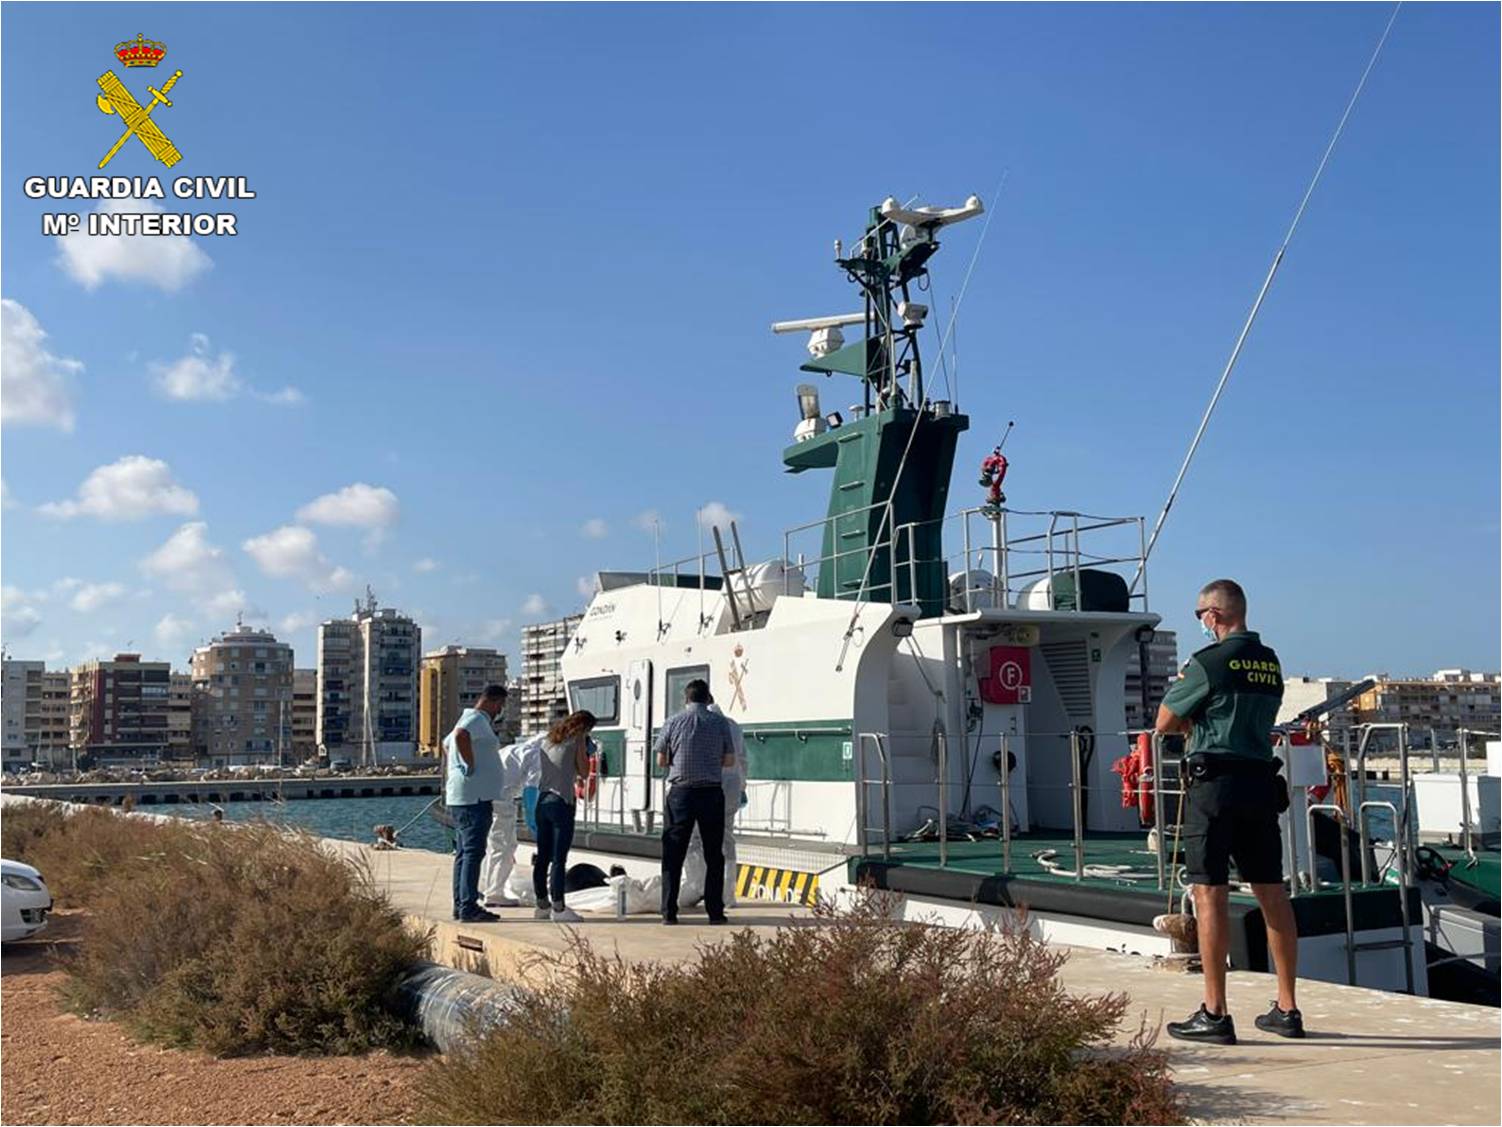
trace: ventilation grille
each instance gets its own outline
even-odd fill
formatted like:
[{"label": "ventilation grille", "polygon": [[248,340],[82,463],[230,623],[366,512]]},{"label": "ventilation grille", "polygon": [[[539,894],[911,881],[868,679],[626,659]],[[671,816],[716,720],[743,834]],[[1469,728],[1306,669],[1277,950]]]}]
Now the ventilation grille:
[{"label": "ventilation grille", "polygon": [[1084,639],[1066,642],[1043,643],[1038,648],[1043,654],[1064,709],[1071,721],[1077,724],[1093,724],[1094,720],[1088,647]]}]

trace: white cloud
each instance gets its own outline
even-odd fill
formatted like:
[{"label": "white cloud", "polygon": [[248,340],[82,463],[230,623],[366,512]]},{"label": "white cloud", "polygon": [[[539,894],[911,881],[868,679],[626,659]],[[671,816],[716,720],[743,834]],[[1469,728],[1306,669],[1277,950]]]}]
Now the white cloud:
[{"label": "white cloud", "polygon": [[278,630],[283,634],[292,634],[318,624],[319,620],[315,614],[296,612],[292,612],[282,617],[277,624]]},{"label": "white cloud", "polygon": [[8,640],[27,637],[33,633],[43,620],[40,613],[32,604],[34,598],[15,586],[0,587],[0,633]]},{"label": "white cloud", "polygon": [[223,549],[207,541],[207,525],[203,522],[191,522],[183,525],[158,548],[140,562],[141,571],[159,580],[170,590],[189,597],[202,612],[217,621],[226,621],[240,612],[252,617],[262,617],[250,604],[246,593],[236,586],[234,572]]},{"label": "white cloud", "polygon": [[599,589],[596,576],[581,576],[576,579],[576,590],[581,597],[587,600],[592,599]]},{"label": "white cloud", "polygon": [[697,518],[701,527],[706,531],[716,527],[724,529],[733,521],[738,521],[742,518],[740,513],[732,511],[723,503],[719,501],[709,501],[698,511]]},{"label": "white cloud", "polygon": [[[109,279],[151,284],[166,292],[174,292],[212,266],[212,261],[193,237],[130,235],[89,235],[85,226],[58,239],[60,250],[58,263],[67,275],[91,291]],[[95,210],[102,213],[163,212],[163,208],[152,200],[103,200]]]},{"label": "white cloud", "polygon": [[608,526],[602,518],[593,518],[586,521],[581,528],[581,534],[587,538],[594,539],[604,539],[608,534]]},{"label": "white cloud", "polygon": [[65,519],[81,516],[91,516],[108,521],[138,520],[156,514],[194,515],[198,508],[198,500],[195,494],[175,481],[167,462],[138,455],[129,455],[113,463],[95,468],[79,487],[76,499],[44,504],[38,510],[45,515]]},{"label": "white cloud", "polygon": [[244,589],[228,588],[199,599],[199,604],[205,612],[217,620],[226,620],[236,616],[255,621],[267,619],[267,615],[264,610],[252,604]]},{"label": "white cloud", "polygon": [[108,660],[119,651],[117,647],[105,641],[91,640],[82,644],[77,650],[76,662],[80,664],[90,661],[99,660]]},{"label": "white cloud", "polygon": [[549,605],[541,594],[533,593],[527,597],[521,607],[521,614],[535,616],[544,615],[549,612]]},{"label": "white cloud", "polygon": [[270,577],[299,580],[315,591],[330,591],[348,587],[354,578],[348,570],[333,564],[319,552],[316,535],[312,530],[296,525],[284,525],[270,532],[245,540],[241,546],[256,562],[263,573]]},{"label": "white cloud", "polygon": [[257,391],[253,392],[255,397],[266,403],[277,406],[292,407],[304,405],[308,400],[303,392],[296,388],[289,385],[275,392],[265,392]]},{"label": "white cloud", "polygon": [[206,594],[233,585],[233,574],[223,550],[207,541],[207,523],[199,521],[184,524],[157,549],[141,561],[141,568],[147,574],[159,579],[174,591],[191,594]]},{"label": "white cloud", "polygon": [[188,353],[173,362],[153,362],[150,366],[157,389],[166,398],[186,402],[221,402],[233,399],[248,391],[254,398],[274,406],[295,407],[304,404],[307,400],[298,388],[287,386],[276,392],[267,392],[248,387],[236,370],[236,361],[233,354],[222,350],[215,357],[208,335],[195,333],[191,335]]},{"label": "white cloud", "polygon": [[430,573],[440,568],[440,562],[430,557],[425,557],[415,562],[413,566],[414,571],[420,573]]},{"label": "white cloud", "polygon": [[211,353],[210,339],[202,333],[193,333],[189,353],[170,363],[154,362],[149,366],[155,375],[158,390],[168,398],[183,401],[221,401],[233,398],[240,393],[243,385],[235,370],[235,358],[230,352],[221,351],[216,358]]},{"label": "white cloud", "polygon": [[662,519],[660,513],[654,509],[646,509],[632,518],[632,524],[640,530],[650,533],[657,529],[665,528],[665,523]]},{"label": "white cloud", "polygon": [[7,509],[15,507],[16,503],[10,492],[7,484],[0,477],[0,509]]},{"label": "white cloud", "polygon": [[156,624],[153,631],[155,639],[160,647],[165,650],[181,649],[192,638],[195,631],[194,623],[189,619],[168,611]]},{"label": "white cloud", "polygon": [[399,500],[390,489],[361,483],[355,483],[337,491],[320,496],[297,511],[297,519],[304,522],[370,528],[384,528],[395,522],[399,514]]},{"label": "white cloud", "polygon": [[470,632],[478,641],[489,643],[498,642],[511,632],[512,626],[512,620],[507,618],[485,620]]},{"label": "white cloud", "polygon": [[47,335],[31,312],[12,299],[0,299],[0,420],[7,424],[27,424],[51,426],[69,433],[74,428],[75,415],[71,392],[71,377],[82,371],[84,366],[77,360],[59,357],[47,351],[44,345]]},{"label": "white cloud", "polygon": [[301,522],[364,528],[368,531],[363,543],[368,551],[374,549],[398,518],[400,509],[398,498],[390,489],[357,482],[334,492],[322,495],[298,509],[296,517]]},{"label": "white cloud", "polygon": [[106,582],[95,584],[85,584],[79,587],[70,604],[75,611],[82,613],[90,613],[122,597],[127,592],[123,584],[116,582]]}]

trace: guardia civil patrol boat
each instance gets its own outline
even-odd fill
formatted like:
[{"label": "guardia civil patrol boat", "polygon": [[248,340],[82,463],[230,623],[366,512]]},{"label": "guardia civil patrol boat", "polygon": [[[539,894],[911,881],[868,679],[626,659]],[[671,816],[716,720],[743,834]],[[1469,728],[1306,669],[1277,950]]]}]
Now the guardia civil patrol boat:
[{"label": "guardia civil patrol boat", "polygon": [[[1175,830],[1183,804],[1175,754],[1126,730],[1127,672],[1146,673],[1146,651],[1160,618],[1149,606],[1143,517],[1010,508],[1000,488],[1005,456],[993,451],[972,504],[948,508],[958,439],[972,424],[953,399],[938,398],[924,363],[928,339],[945,346],[925,297],[932,259],[952,229],[984,213],[974,196],[957,207],[906,206],[891,197],[871,208],[849,252],[836,243],[835,270],[853,289],[851,312],[776,323],[774,333],[808,333],[803,371],[839,389],[844,410],[825,410],[818,384],[797,386],[798,417],[780,458],[783,471],[826,483],[826,516],[780,533],[779,552],[748,564],[735,523],[712,529],[712,543],[690,557],[633,571],[605,572],[561,659],[570,707],[594,711],[602,753],[595,793],[579,814],[575,855],[646,877],[657,869],[665,782],[650,753],[655,732],[681,705],[686,682],[704,677],[724,711],[743,727],[749,763],[747,802],[736,821],[739,899],[810,903],[817,895],[841,900],[863,884],[894,892],[894,911],[962,926],[992,923],[1026,910],[1027,925],[1051,940],[1174,958],[1176,939],[1152,924],[1184,905]],[[1304,975],[1423,993],[1426,988],[1420,913],[1413,889],[1342,876],[1333,842],[1352,839],[1305,791],[1325,782],[1321,749],[1285,742],[1296,800],[1284,819]],[[1233,965],[1268,970],[1265,936],[1253,898],[1233,893]],[[1121,762],[1136,755],[1147,781],[1123,796]]]}]

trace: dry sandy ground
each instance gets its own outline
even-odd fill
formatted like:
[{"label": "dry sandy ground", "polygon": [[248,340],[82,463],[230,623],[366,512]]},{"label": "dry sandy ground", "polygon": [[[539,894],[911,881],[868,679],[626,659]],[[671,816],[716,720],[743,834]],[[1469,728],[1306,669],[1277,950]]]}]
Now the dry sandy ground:
[{"label": "dry sandy ground", "polygon": [[413,1083],[425,1064],[421,1059],[380,1054],[339,1058],[261,1057],[229,1060],[135,1044],[114,1023],[86,1021],[61,1010],[54,991],[63,978],[53,962],[53,943],[63,948],[77,932],[77,916],[56,915],[46,932],[48,944],[37,940],[5,947],[0,990],[0,1122],[7,1124],[277,1124],[368,1124],[408,1122],[414,1099]]}]

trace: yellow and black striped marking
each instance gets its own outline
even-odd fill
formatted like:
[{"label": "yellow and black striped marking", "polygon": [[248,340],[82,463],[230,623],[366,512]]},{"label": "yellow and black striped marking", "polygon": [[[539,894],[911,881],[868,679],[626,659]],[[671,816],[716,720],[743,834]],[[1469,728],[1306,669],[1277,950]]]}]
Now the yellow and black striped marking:
[{"label": "yellow and black striped marking", "polygon": [[737,898],[761,899],[811,906],[817,901],[819,874],[787,869],[739,864],[736,885]]}]

